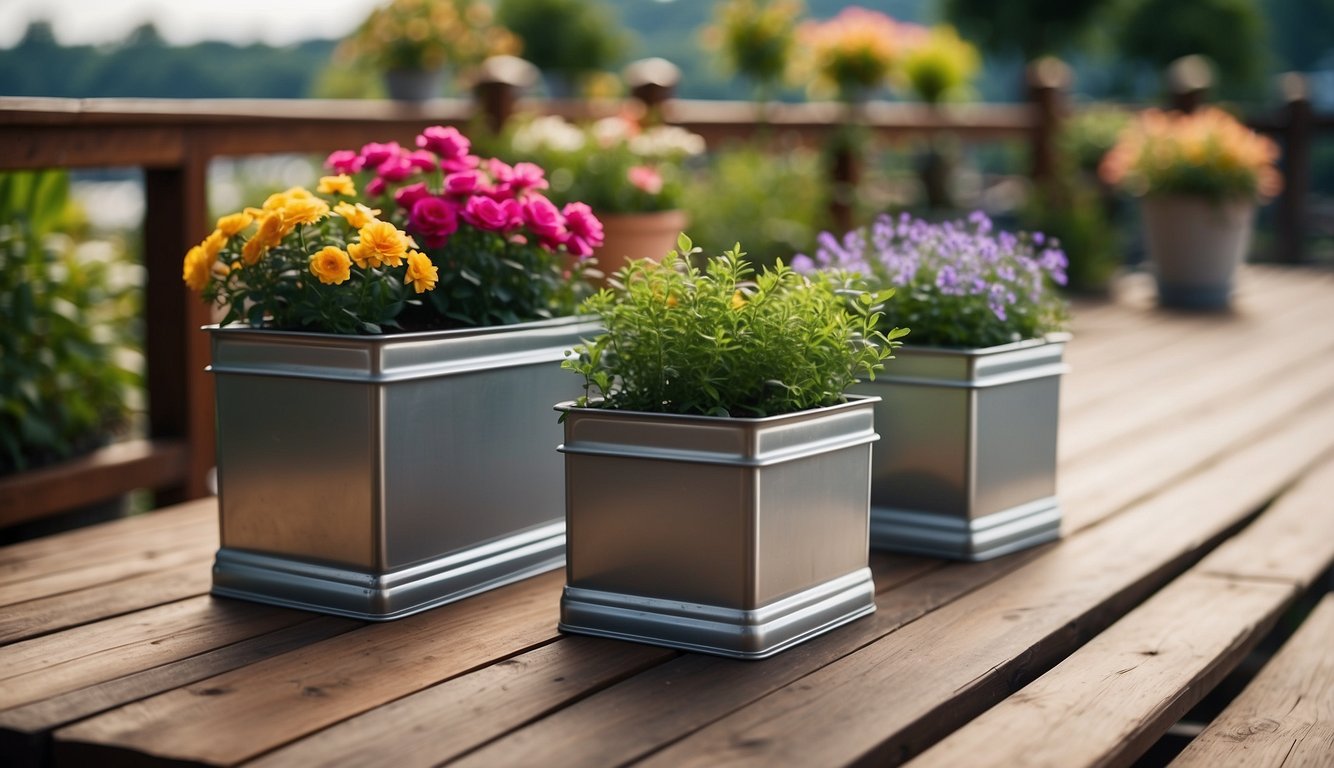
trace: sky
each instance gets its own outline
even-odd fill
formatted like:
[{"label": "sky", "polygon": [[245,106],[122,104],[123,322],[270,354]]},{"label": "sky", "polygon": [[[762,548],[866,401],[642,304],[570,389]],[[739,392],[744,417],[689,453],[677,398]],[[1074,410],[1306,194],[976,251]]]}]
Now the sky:
[{"label": "sky", "polygon": [[30,20],[47,20],[53,23],[57,39],[64,44],[93,44],[117,42],[133,29],[147,21],[153,21],[165,39],[174,44],[187,44],[206,39],[240,43],[261,42],[279,45],[312,38],[340,38],[353,29],[380,0],[0,0],[0,47],[10,47],[18,41]]}]

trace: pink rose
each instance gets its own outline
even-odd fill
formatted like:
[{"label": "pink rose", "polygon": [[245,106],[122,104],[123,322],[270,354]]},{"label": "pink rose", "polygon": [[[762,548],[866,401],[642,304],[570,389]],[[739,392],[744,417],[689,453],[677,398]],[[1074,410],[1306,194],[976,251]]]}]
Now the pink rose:
[{"label": "pink rose", "polygon": [[659,172],[649,166],[633,166],[627,170],[627,178],[632,185],[651,195],[656,195],[660,193],[663,187],[663,180]]},{"label": "pink rose", "polygon": [[388,182],[396,182],[401,181],[414,174],[417,170],[405,154],[400,154],[389,158],[377,166],[376,171],[378,176]]},{"label": "pink rose", "polygon": [[444,158],[440,159],[440,168],[446,174],[470,170],[478,168],[480,164],[480,158],[474,155],[466,155],[457,159]]},{"label": "pink rose", "polygon": [[423,150],[415,150],[405,155],[408,162],[416,169],[429,172],[434,170],[437,166],[438,159],[433,153]]},{"label": "pink rose", "polygon": [[568,233],[564,217],[554,204],[544,196],[535,193],[525,198],[522,204],[523,220],[528,227],[539,239],[542,245],[549,250],[554,250],[565,243]]},{"label": "pink rose", "polygon": [[513,168],[506,163],[496,158],[488,158],[486,170],[492,181],[491,187],[486,191],[488,195],[497,200],[503,200],[515,197],[512,183],[514,176]]},{"label": "pink rose", "polygon": [[420,235],[425,246],[431,248],[443,246],[451,234],[458,230],[458,213],[454,205],[442,198],[428,195],[418,200],[413,204],[409,217],[408,225],[413,234]]},{"label": "pink rose", "polygon": [[397,142],[381,143],[372,142],[363,146],[361,153],[364,166],[375,167],[380,165],[390,158],[402,154],[402,148]]},{"label": "pink rose", "polygon": [[573,202],[566,205],[562,211],[569,233],[565,243],[568,252],[579,258],[585,258],[604,242],[604,232],[602,223],[596,217],[588,205],[580,202]]},{"label": "pink rose", "polygon": [[521,161],[513,166],[510,184],[516,192],[532,189],[545,189],[550,186],[544,175],[544,170],[536,164]]},{"label": "pink rose", "polygon": [[383,194],[386,190],[387,186],[386,182],[383,178],[377,177],[368,182],[364,190],[367,195],[371,197],[375,197]]},{"label": "pink rose", "polygon": [[464,170],[447,175],[444,180],[445,193],[454,195],[467,196],[485,190],[487,185],[485,177],[477,170]]},{"label": "pink rose", "polygon": [[405,210],[411,211],[416,202],[431,195],[431,193],[425,181],[414,184],[402,187],[395,193],[394,198],[397,204]]},{"label": "pink rose", "polygon": [[330,154],[325,162],[325,166],[336,173],[352,175],[359,172],[363,166],[363,158],[355,152],[348,150],[339,150]]},{"label": "pink rose", "polygon": [[470,140],[454,127],[433,126],[425,129],[416,139],[416,145],[420,148],[434,152],[443,160],[459,160],[469,153],[470,145]]},{"label": "pink rose", "polygon": [[481,195],[469,198],[463,210],[463,217],[466,222],[482,230],[500,232],[513,228],[521,222],[522,214],[518,203],[513,200],[498,201]]}]

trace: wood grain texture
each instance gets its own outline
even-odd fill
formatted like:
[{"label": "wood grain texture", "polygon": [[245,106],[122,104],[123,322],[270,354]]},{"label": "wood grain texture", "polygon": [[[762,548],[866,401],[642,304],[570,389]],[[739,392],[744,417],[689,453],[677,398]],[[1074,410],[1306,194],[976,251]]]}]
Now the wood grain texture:
[{"label": "wood grain texture", "polygon": [[309,766],[313,768],[337,764],[362,765],[392,765],[399,768],[434,766],[501,735],[549,711],[678,654],[675,650],[587,637],[569,637],[427,689],[326,729],[247,765],[257,768]]},{"label": "wood grain texture", "polygon": [[1233,766],[1252,768],[1326,768],[1334,762],[1334,641],[1334,593],[1325,597],[1297,631],[1242,692],[1172,763],[1172,768],[1229,768]]},{"label": "wood grain texture", "polygon": [[0,647],[0,711],[113,679],[201,653],[304,621],[308,615],[295,611],[216,599],[204,596],[152,608],[143,611]]},{"label": "wood grain texture", "polygon": [[56,751],[94,762],[127,749],[169,759],[224,765],[245,761],[323,728],[468,671],[549,642],[554,638],[563,573],[550,573],[394,622],[377,624],[117,709],[56,732]]},{"label": "wood grain texture", "polygon": [[267,658],[296,650],[360,626],[363,622],[319,615],[296,624],[208,651],[39,701],[0,712],[0,752],[16,766],[39,766],[49,762],[51,733],[58,727],[118,706],[185,685]]},{"label": "wood grain texture", "polygon": [[[1334,432],[1326,428],[1334,408],[1333,401],[1318,412],[1320,419],[1292,419],[1264,440],[1143,503],[1049,549],[1033,561],[848,656],[815,671],[654,755],[646,763],[656,765],[895,763],[911,757],[1041,673],[1110,624],[1175,575],[1305,469],[1298,456],[1318,456],[1334,446]],[[886,694],[910,690],[910,697]]]},{"label": "wood grain texture", "polygon": [[1273,626],[1278,616],[1299,594],[1294,584],[1234,580],[1192,572],[1176,580],[1047,673],[908,763],[915,768],[933,768],[962,765],[1046,767],[1127,765],[1140,756],[1244,658]]}]

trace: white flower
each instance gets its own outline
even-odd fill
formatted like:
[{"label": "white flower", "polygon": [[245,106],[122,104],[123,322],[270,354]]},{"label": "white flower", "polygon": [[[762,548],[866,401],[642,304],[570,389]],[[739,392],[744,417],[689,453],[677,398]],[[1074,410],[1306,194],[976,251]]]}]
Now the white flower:
[{"label": "white flower", "polygon": [[513,139],[513,146],[517,151],[529,153],[542,149],[548,149],[561,152],[576,152],[584,146],[585,141],[583,132],[576,126],[558,116],[546,116],[537,118],[516,130]]}]

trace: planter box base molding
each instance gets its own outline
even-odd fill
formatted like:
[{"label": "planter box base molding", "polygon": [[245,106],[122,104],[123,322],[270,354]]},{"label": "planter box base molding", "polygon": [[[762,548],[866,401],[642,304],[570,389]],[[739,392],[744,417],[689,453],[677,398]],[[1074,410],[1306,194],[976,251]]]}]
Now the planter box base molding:
[{"label": "planter box base molding", "polygon": [[562,436],[550,405],[580,393],[580,381],[559,368],[565,350],[601,327],[583,317],[479,329],[360,337],[229,328],[212,329],[218,420],[218,463],[221,546],[214,567],[214,594],[371,620],[395,619],[560,566],[564,555],[563,469],[555,448]]},{"label": "planter box base molding", "polygon": [[567,585],[561,603],[561,630],[637,641],[738,658],[763,658],[874,611],[874,591],[868,566],[870,451],[874,433],[873,398],[855,397],[838,405],[763,419],[689,416],[558,406],[564,412],[568,546]]},{"label": "planter box base molding", "polygon": [[887,371],[854,387],[853,392],[881,396],[875,411],[876,427],[883,439],[874,446],[871,487],[871,546],[878,549],[972,561],[992,558],[1058,538],[1061,514],[1056,495],[1057,446],[1060,378],[1067,369],[1062,357],[1068,335],[1055,333],[1051,337],[973,350],[903,346]]},{"label": "planter box base molding", "polygon": [[965,520],[958,517],[878,507],[871,507],[870,535],[871,547],[960,560],[983,561],[1058,539],[1060,534],[1061,512],[1057,499],[1052,497],[972,520]]},{"label": "planter box base molding", "polygon": [[869,568],[822,584],[759,609],[744,610],[567,587],[562,598],[562,631],[654,644],[739,658],[766,658],[822,633],[874,612],[874,585]]}]

